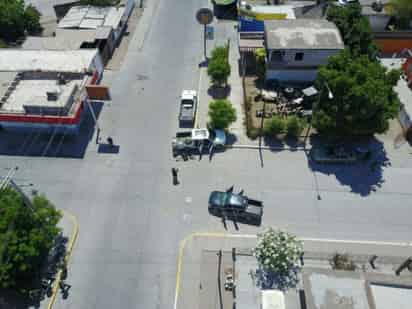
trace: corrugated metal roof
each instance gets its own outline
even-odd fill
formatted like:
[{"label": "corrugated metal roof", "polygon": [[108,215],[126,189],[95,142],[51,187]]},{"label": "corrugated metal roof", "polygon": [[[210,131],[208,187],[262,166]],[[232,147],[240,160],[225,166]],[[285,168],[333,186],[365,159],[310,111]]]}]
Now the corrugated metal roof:
[{"label": "corrugated metal roof", "polygon": [[120,22],[125,10],[124,6],[119,8],[111,7],[106,17],[103,25],[106,26],[110,26],[115,29],[118,28]]},{"label": "corrugated metal roof", "polygon": [[95,32],[95,39],[108,39],[112,31],[112,28],[108,26],[100,26],[102,27],[98,27]]},{"label": "corrugated metal roof", "polygon": [[[94,59],[98,53],[98,49],[91,49],[69,50],[60,51],[42,50],[3,49],[0,49],[0,71],[9,71],[13,72],[26,71],[35,71],[40,70],[40,71],[63,72],[75,72],[80,73],[88,70]],[[10,59],[18,59],[18,61],[10,61]]]},{"label": "corrugated metal roof", "polygon": [[95,29],[99,27],[103,24],[103,20],[101,19],[89,19],[85,18],[85,20],[84,18],[79,26],[80,29]]},{"label": "corrugated metal roof", "polygon": [[61,21],[59,22],[58,27],[61,28],[75,28],[79,27],[82,21],[85,17],[88,11],[88,6],[78,6],[70,8],[70,9]]},{"label": "corrugated metal roof", "polygon": [[87,13],[85,17],[87,18],[96,19],[104,19],[110,9],[110,7],[98,7],[90,6]]},{"label": "corrugated metal roof", "polygon": [[95,29],[101,26],[109,26],[115,29],[118,27],[122,17],[125,11],[125,7],[115,8],[117,7],[106,7],[82,6],[77,6],[71,8],[63,19],[58,23],[58,28],[70,28],[91,29]]}]

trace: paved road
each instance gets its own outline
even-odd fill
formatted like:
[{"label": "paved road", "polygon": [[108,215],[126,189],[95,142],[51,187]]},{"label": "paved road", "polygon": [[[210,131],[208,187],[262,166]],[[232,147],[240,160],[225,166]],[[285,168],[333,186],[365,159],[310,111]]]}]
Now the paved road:
[{"label": "paved road", "polygon": [[[21,166],[16,178],[19,183],[31,182],[59,206],[77,215],[80,225],[80,235],[74,254],[68,280],[72,287],[69,299],[57,301],[56,308],[86,309],[91,308],[170,308],[173,302],[178,242],[186,235],[195,231],[224,231],[219,219],[208,216],[206,209],[207,194],[211,190],[237,184],[253,197],[264,199],[266,204],[263,224],[289,228],[300,236],[397,241],[410,241],[410,218],[412,161],[406,150],[390,153],[392,165],[383,169],[383,174],[371,173],[367,167],[323,169],[314,174],[308,165],[305,154],[300,152],[263,153],[263,169],[258,152],[250,150],[231,150],[215,156],[211,163],[207,160],[175,163],[170,157],[170,139],[177,125],[178,95],[183,88],[197,88],[198,74],[197,65],[202,56],[201,27],[193,20],[196,9],[207,3],[203,0],[150,0],[140,25],[131,43],[121,71],[111,73],[113,102],[103,107],[100,117],[103,138],[110,134],[120,147],[118,154],[98,154],[96,145],[90,143],[83,159],[0,157],[0,167]],[[179,165],[182,185],[177,187],[171,185],[170,167]],[[256,228],[240,225],[240,232],[255,233]],[[376,192],[370,190],[372,184],[378,182]],[[235,230],[230,223],[228,229]],[[322,200],[317,199],[318,192]]]}]

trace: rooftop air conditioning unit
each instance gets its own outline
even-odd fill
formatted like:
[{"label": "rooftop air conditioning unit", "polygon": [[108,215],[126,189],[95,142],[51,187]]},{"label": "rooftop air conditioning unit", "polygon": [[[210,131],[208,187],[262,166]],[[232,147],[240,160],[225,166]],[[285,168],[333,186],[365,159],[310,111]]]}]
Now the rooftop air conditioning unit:
[{"label": "rooftop air conditioning unit", "polygon": [[47,96],[47,100],[50,101],[57,101],[58,97],[59,97],[59,93],[54,91],[52,92],[46,92]]}]

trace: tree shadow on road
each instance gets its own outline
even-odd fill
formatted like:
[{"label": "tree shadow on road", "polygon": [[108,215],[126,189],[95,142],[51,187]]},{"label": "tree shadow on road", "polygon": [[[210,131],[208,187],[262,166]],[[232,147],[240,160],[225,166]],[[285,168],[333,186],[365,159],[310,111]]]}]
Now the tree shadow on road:
[{"label": "tree shadow on road", "polygon": [[[309,167],[315,174],[315,172],[327,175],[334,175],[342,185],[351,187],[351,192],[362,196],[366,196],[375,191],[384,184],[383,171],[385,167],[390,166],[390,162],[385,150],[382,142],[373,137],[366,141],[346,143],[344,144],[354,149],[358,147],[366,148],[371,151],[370,158],[360,159],[355,163],[351,164],[334,164],[318,163],[311,159],[310,154],[307,153]],[[319,145],[319,140],[312,141],[312,147]]]}]

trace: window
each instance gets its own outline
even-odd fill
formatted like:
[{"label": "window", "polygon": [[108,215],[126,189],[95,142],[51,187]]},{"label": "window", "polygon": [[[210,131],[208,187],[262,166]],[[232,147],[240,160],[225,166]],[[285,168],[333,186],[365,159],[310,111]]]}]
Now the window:
[{"label": "window", "polygon": [[304,57],[304,53],[303,52],[299,52],[295,54],[295,61],[302,61]]},{"label": "window", "polygon": [[274,50],[276,51],[272,51],[271,56],[271,61],[277,62],[279,61],[283,61],[283,55],[282,51],[278,51]]}]

